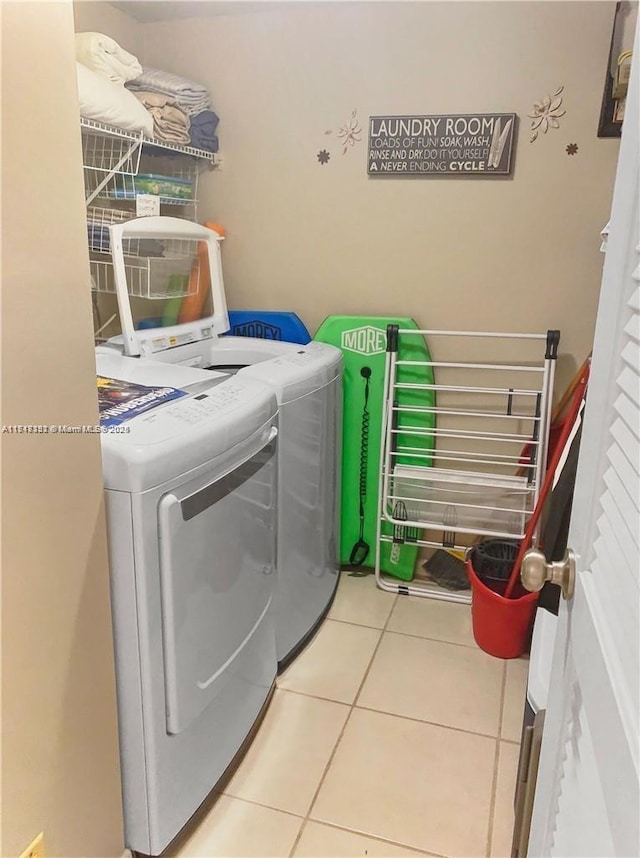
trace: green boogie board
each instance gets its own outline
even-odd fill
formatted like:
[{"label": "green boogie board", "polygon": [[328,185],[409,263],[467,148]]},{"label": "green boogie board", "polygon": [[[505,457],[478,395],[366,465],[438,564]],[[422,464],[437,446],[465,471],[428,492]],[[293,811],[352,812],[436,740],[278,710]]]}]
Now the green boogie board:
[{"label": "green boogie board", "polygon": [[[396,324],[402,329],[417,329],[416,323],[408,318],[380,317],[329,316],[315,333],[315,340],[339,347],[342,351],[344,363],[343,387],[344,393],[342,455],[341,564],[375,565],[376,529],[380,467],[379,456],[382,426],[387,324]],[[381,552],[381,570],[404,580],[412,580],[419,547],[415,543],[403,542],[399,543],[383,542]],[[431,360],[424,338],[420,335],[400,337],[399,360]],[[433,383],[433,368],[422,366],[398,367],[398,382]],[[403,390],[398,393],[399,405],[435,405],[435,392]],[[399,426],[431,428],[435,425],[434,414],[402,412]],[[404,439],[399,433],[398,448],[404,444],[430,451],[433,447],[433,437]],[[430,459],[406,456],[395,460],[401,464],[429,465]],[[382,533],[391,536],[394,527],[384,522]],[[355,551],[359,539],[361,551]],[[369,546],[367,556],[363,543]]]}]

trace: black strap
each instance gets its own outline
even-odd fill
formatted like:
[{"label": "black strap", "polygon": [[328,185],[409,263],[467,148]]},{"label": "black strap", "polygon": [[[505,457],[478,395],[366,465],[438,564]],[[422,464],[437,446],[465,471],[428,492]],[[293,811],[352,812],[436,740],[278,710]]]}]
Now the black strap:
[{"label": "black strap", "polygon": [[365,380],[364,393],[364,400],[361,424],[359,487],[359,536],[352,549],[349,561],[351,565],[363,565],[369,552],[370,547],[364,539],[365,513],[365,508],[367,489],[367,476],[369,441],[370,415],[368,408],[368,403],[370,388],[371,369],[365,366],[361,368],[360,373]]}]

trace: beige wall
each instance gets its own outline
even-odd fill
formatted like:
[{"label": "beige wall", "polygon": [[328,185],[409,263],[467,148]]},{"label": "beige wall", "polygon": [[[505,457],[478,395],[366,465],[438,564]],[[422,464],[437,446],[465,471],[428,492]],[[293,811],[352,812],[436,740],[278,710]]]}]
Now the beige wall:
[{"label": "beige wall", "polygon": [[[16,856],[43,830],[48,856],[119,856],[123,848],[114,676],[99,436],[2,434],[2,856]],[[77,102],[72,36],[73,22],[71,2],[2,3],[2,288],[2,424],[97,424],[97,406]],[[55,69],[55,87],[45,82]]]},{"label": "beige wall", "polygon": [[138,56],[142,46],[142,35],[139,27],[134,19],[127,14],[119,10],[104,0],[75,0],[73,4],[74,26],[76,32],[99,32],[109,35],[124,49]]},{"label": "beige wall", "polygon": [[[229,306],[294,309],[313,330],[329,313],[407,314],[426,327],[526,330],[563,329],[562,349],[580,362],[590,348],[602,266],[598,233],[608,218],[619,142],[595,138],[615,4],[587,2],[412,3],[293,4],[271,11],[143,25],[145,61],[203,82],[210,88],[219,115],[224,169],[201,182],[199,214],[225,222],[229,234],[223,250]],[[369,115],[483,112],[517,112],[520,122],[513,179],[369,179],[366,174],[366,128]],[[534,102],[564,84],[565,115],[559,127],[530,144],[528,114]],[[335,133],[356,108],[364,129],[362,142],[343,155]],[[560,383],[572,373],[574,359],[561,362]],[[332,153],[330,163],[321,167],[315,156],[324,147]],[[579,154],[568,157],[564,147],[577,142]]]}]

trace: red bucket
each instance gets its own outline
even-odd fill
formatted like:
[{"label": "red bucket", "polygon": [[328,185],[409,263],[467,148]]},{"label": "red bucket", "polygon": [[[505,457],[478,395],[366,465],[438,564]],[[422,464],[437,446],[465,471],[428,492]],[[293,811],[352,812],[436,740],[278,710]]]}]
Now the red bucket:
[{"label": "red bucket", "polygon": [[514,591],[515,598],[508,599],[491,589],[478,578],[469,559],[466,564],[472,591],[472,603],[471,607],[473,632],[477,645],[490,655],[504,659],[517,658],[524,654],[527,648],[538,597],[538,592],[526,592],[518,582]]}]

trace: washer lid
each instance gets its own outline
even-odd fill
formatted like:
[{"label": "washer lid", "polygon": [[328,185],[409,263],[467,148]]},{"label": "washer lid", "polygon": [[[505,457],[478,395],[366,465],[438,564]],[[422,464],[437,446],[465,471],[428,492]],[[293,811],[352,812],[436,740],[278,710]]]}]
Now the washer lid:
[{"label": "washer lid", "polygon": [[[273,390],[250,378],[246,379],[112,354],[97,353],[96,358],[98,376],[155,389],[160,403],[110,429],[105,429],[101,436],[105,488],[130,492],[144,491],[187,473],[243,441],[273,419],[278,411]],[[177,398],[163,399],[168,388],[175,390]]]},{"label": "washer lid", "polygon": [[[222,237],[211,229],[179,218],[159,216],[136,218],[109,226],[109,238],[115,287],[122,330],[124,353],[129,356],[151,357],[155,354],[189,344],[198,344],[203,356],[218,336],[230,330],[221,264],[220,243]],[[131,297],[163,300],[158,310],[163,316],[135,322]]]},{"label": "washer lid", "polygon": [[230,377],[228,374],[152,359],[128,357],[123,354],[121,345],[111,342],[95,347],[97,373],[102,376],[118,378],[138,384],[155,386],[159,384],[180,388],[191,386],[199,382],[207,382],[210,387]]},{"label": "washer lid", "polygon": [[217,340],[210,354],[212,365],[224,373],[225,366],[239,366],[244,367],[237,373],[237,378],[253,378],[274,388],[280,403],[285,403],[328,384],[342,374],[342,355],[341,350],[331,345],[315,342],[303,345],[243,337],[226,336]]}]

